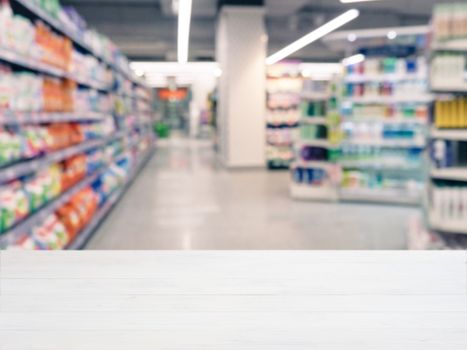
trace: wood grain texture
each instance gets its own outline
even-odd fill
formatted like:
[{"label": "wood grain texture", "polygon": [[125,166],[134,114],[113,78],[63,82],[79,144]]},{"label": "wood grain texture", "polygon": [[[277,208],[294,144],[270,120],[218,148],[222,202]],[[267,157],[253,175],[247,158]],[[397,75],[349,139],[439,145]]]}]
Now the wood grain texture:
[{"label": "wood grain texture", "polygon": [[467,349],[467,254],[462,252],[221,252],[121,252],[0,252],[0,350],[49,350],[70,349],[74,350],[173,349],[326,349],[447,349]]}]

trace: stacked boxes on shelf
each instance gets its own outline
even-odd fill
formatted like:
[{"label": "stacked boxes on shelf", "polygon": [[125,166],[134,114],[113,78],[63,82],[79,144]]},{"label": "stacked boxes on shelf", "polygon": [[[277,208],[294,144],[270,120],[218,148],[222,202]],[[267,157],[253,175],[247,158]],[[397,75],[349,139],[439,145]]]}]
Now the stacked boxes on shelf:
[{"label": "stacked boxes on shelf", "polygon": [[[150,154],[153,140],[151,128],[151,98],[149,90],[131,74],[127,60],[108,39],[87,29],[84,21],[71,9],[64,10],[56,0],[27,1],[12,0],[0,2],[0,248],[61,249],[82,247],[89,238],[100,221],[116,202]],[[128,103],[121,102],[128,97]]]},{"label": "stacked boxes on shelf", "polygon": [[299,65],[294,63],[285,63],[268,67],[267,90],[267,97],[266,106],[267,112],[266,121],[267,125],[266,138],[267,142],[266,149],[267,166],[271,169],[288,169],[292,163],[293,157],[293,142],[296,137],[299,123],[300,113],[300,94],[302,86],[302,81],[299,69]]},{"label": "stacked boxes on shelf", "polygon": [[467,17],[467,6],[463,3],[457,4],[445,4],[436,6],[434,10],[433,23],[434,28],[432,50],[431,88],[437,95],[434,108],[433,125],[431,132],[430,154],[431,160],[430,182],[428,188],[427,212],[429,229],[440,235],[452,245],[452,241],[464,239],[464,247],[466,241],[463,236],[455,236],[455,234],[467,234],[467,85],[466,81],[467,29],[464,24]]},{"label": "stacked boxes on shelf", "polygon": [[[342,128],[344,139],[341,145],[340,163],[343,169],[341,184],[341,198],[345,200],[385,202],[407,204],[416,204],[421,202],[424,176],[424,152],[426,145],[426,133],[432,96],[427,91],[427,65],[425,59],[417,55],[417,51],[395,47],[393,56],[384,56],[380,54],[373,56],[366,56],[364,60],[346,67],[344,100],[342,110]],[[380,49],[372,51],[379,54]],[[412,53],[406,57],[407,52]]]},{"label": "stacked boxes on shelf", "polygon": [[295,143],[295,160],[291,172],[292,179],[291,184],[291,197],[298,199],[327,200],[337,200],[337,187],[339,175],[339,169],[335,163],[337,152],[336,144],[339,140],[338,133],[339,117],[338,113],[339,107],[339,95],[340,89],[337,81],[305,79],[303,83],[299,136]]}]

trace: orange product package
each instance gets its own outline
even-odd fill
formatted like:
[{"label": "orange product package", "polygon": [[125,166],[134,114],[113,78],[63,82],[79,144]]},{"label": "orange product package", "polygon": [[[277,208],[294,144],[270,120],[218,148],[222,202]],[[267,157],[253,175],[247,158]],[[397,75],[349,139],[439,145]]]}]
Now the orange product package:
[{"label": "orange product package", "polygon": [[87,159],[85,155],[78,155],[65,160],[63,163],[63,167],[62,184],[63,188],[68,188],[72,186],[82,179],[86,176],[87,166]]},{"label": "orange product package", "polygon": [[70,140],[71,144],[77,144],[81,143],[85,141],[85,136],[82,128],[80,124],[74,123],[75,124],[70,124]]},{"label": "orange product package", "polygon": [[57,210],[57,215],[59,219],[63,224],[69,234],[70,241],[74,239],[79,230],[81,224],[79,215],[76,209],[71,203],[68,203],[63,206]]}]

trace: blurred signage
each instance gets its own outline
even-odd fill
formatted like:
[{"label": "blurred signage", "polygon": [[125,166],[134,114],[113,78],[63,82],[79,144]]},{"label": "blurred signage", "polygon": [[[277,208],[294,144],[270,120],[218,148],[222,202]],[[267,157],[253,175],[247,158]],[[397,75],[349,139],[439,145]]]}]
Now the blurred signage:
[{"label": "blurred signage", "polygon": [[187,88],[170,89],[164,88],[162,89],[158,89],[158,96],[160,100],[178,100],[180,101],[186,99],[188,92]]}]

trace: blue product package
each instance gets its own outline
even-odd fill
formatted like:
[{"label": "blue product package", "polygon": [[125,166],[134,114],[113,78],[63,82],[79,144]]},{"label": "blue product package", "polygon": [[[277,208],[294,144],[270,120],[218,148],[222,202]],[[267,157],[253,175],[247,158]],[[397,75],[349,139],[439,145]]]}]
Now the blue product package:
[{"label": "blue product package", "polygon": [[302,183],[306,183],[305,184],[309,183],[309,174],[307,169],[302,169]]},{"label": "blue product package", "polygon": [[406,63],[406,67],[407,73],[416,73],[418,69],[417,64],[417,60],[415,59],[407,59]]},{"label": "blue product package", "polygon": [[453,141],[445,141],[446,145],[445,152],[445,162],[444,167],[450,167],[454,166],[455,161],[454,158],[454,145]]},{"label": "blue product package", "polygon": [[303,172],[301,168],[295,168],[293,174],[295,183],[302,183],[303,179]]},{"label": "blue product package", "polygon": [[307,184],[313,184],[315,175],[314,176],[315,172],[314,174],[314,169],[310,169],[312,168],[308,169],[307,168],[308,175]]}]

